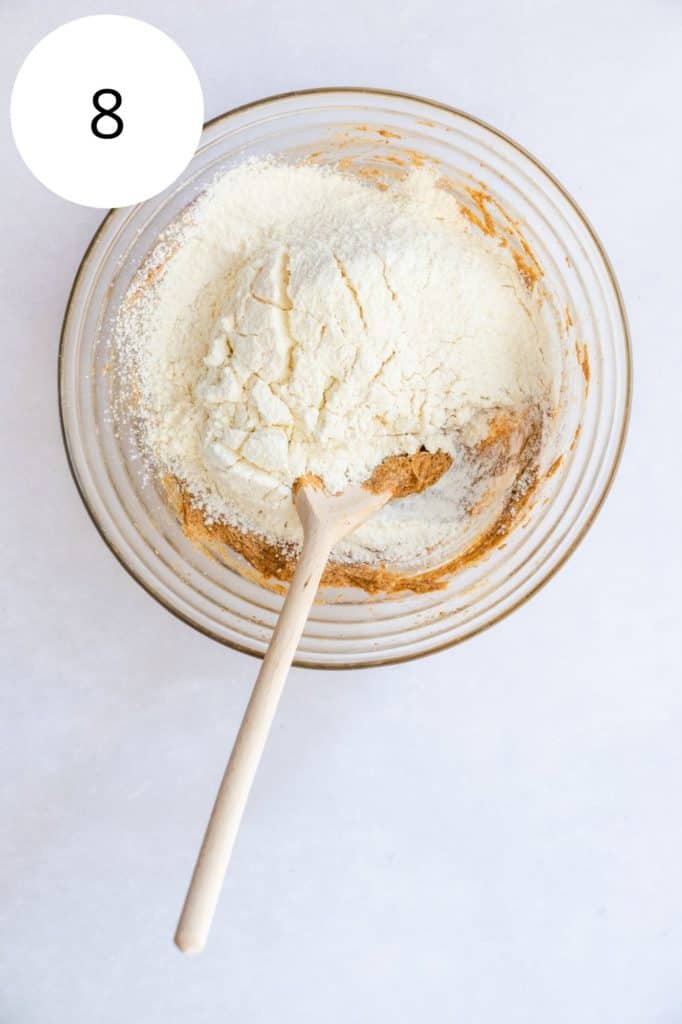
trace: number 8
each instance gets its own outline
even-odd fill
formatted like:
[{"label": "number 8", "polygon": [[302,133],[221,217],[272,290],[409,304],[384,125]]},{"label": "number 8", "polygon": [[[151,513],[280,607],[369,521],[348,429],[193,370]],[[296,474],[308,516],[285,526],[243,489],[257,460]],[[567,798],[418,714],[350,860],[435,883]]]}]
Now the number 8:
[{"label": "number 8", "polygon": [[[122,101],[121,95],[117,90],[104,88],[95,92],[92,99],[95,109],[100,112],[91,120],[91,129],[93,133],[97,138],[106,139],[112,139],[120,136],[123,130],[123,120],[114,112],[120,108]],[[103,117],[107,117],[115,122],[114,131],[106,133],[100,130],[98,123]],[[100,98],[105,95],[112,97],[114,101],[110,107],[104,108],[100,103]]]}]

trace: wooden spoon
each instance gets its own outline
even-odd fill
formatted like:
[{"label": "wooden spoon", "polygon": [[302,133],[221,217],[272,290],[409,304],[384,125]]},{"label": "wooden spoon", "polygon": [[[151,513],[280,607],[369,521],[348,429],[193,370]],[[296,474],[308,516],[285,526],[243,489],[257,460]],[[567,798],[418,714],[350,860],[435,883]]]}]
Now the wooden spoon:
[{"label": "wooden spoon", "polygon": [[303,528],[303,545],[299,561],[260,670],[219,789],[198,857],[175,935],[175,943],[182,952],[198,954],[204,947],[247,799],[292,661],[332,547],[385,505],[393,497],[417,492],[434,483],[451,464],[450,457],[441,452],[432,455],[425,452],[412,457],[398,456],[383,461],[367,485],[354,485],[337,495],[327,495],[317,477],[303,477],[294,488],[294,500]]}]

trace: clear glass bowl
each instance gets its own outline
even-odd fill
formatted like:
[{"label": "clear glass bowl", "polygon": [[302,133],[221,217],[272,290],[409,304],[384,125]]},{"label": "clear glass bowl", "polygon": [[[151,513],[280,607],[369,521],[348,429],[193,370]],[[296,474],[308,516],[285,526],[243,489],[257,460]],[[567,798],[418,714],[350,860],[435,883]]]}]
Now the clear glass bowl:
[{"label": "clear glass bowl", "polygon": [[[283,599],[187,541],[158,484],[146,479],[132,431],[118,428],[111,416],[117,377],[108,371],[112,360],[112,331],[121,298],[157,237],[220,169],[252,155],[273,154],[296,160],[315,152],[317,159],[351,159],[367,167],[386,166],[385,155],[419,153],[439,161],[444,174],[457,181],[480,183],[518,223],[544,270],[544,284],[557,310],[570,310],[571,328],[564,324],[564,407],[554,449],[544,454],[546,472],[558,454],[564,454],[557,472],[547,472],[523,523],[481,562],[453,576],[445,590],[419,595],[373,596],[354,590],[327,592],[314,607],[298,649],[297,665],[346,668],[399,662],[446,648],[493,624],[536,592],[568,557],[591,524],[611,484],[624,441],[630,401],[631,365],[627,323],[619,288],[605,252],[589,223],[563,188],[530,154],[490,126],[445,105],[402,94],[360,89],[323,89],[284,95],[256,102],[218,117],[206,125],[197,154],[174,187],[135,208],[112,210],[104,219],[82,260],[69,300],[62,331],[59,373],[60,403],[65,445],[76,485],[101,536],[128,572],[171,612],[206,634],[241,651],[263,655]],[[573,348],[584,345],[590,368],[589,388]]]}]

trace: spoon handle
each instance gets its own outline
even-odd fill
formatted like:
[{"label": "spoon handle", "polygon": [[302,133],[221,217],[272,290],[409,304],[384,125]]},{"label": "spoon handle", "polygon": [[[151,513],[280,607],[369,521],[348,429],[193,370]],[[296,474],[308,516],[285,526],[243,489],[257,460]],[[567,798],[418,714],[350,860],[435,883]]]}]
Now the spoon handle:
[{"label": "spoon handle", "polygon": [[323,573],[334,539],[321,523],[313,521],[305,534],[301,555],[268,649],[257,678],[214,804],[175,934],[175,943],[184,953],[198,953],[204,948],[247,799],[294,655]]}]

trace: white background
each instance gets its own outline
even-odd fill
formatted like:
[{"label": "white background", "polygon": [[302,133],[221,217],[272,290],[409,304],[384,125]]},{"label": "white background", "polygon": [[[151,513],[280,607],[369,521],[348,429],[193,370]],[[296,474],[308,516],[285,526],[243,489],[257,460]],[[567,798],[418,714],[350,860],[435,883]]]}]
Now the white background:
[{"label": "white background", "polygon": [[476,114],[517,138],[553,170],[587,211],[614,261],[630,315],[635,354],[635,396],[629,443],[611,496],[581,548],[547,587],[501,625],[456,649],[406,666],[354,673],[293,671],[247,813],[208,948],[200,959],[183,959],[170,940],[202,829],[258,663],[198,636],[153,603],[114,561],[91,526],[69,477],[57,423],[56,362],[60,322],[73,274],[101,215],[53,197],[30,176],[13,147],[6,115],[0,127],[2,387],[2,725],[0,915],[0,1024],[271,1024],[454,1021],[470,1024],[678,1024],[682,1019],[682,701],[679,629],[681,332],[680,325],[682,6],[676,2],[383,0],[215,2],[136,0],[110,8],[91,2],[4,0],[0,17],[0,73],[5,97],[23,57],[40,36],[66,19],[90,13],[135,13],[170,33],[187,52],[203,82],[207,116],[275,91],[328,84],[385,86],[431,96]]}]

